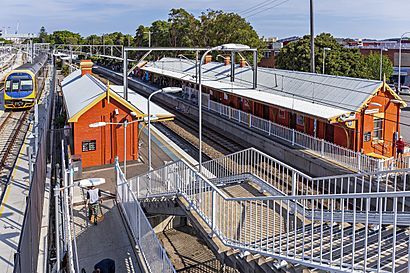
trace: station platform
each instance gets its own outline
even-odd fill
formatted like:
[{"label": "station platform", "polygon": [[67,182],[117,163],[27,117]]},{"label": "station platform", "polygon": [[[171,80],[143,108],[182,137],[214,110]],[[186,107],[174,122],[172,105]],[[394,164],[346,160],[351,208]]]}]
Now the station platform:
[{"label": "station platform", "polygon": [[4,198],[2,201],[0,208],[0,272],[8,273],[13,272],[14,262],[14,255],[17,251],[25,213],[26,205],[26,198],[28,197],[29,189],[29,164],[28,160],[27,147],[30,141],[27,134],[20,152],[10,179],[9,185],[5,190]]},{"label": "station platform", "polygon": [[[85,209],[86,190],[76,187],[74,189],[73,211],[78,252],[79,268],[84,268],[87,273],[92,271],[95,264],[99,261],[105,258],[112,258],[116,263],[116,269],[120,272],[143,272],[139,266],[139,260],[142,259],[134,250],[128,233],[124,224],[119,224],[124,223],[120,212],[115,201],[107,196],[115,193],[116,184],[114,166],[105,166],[101,168],[85,170],[83,172],[82,178],[105,178],[106,183],[98,187],[108,195],[103,194],[102,212],[104,216],[102,221],[96,225],[90,224]],[[151,126],[152,162],[153,168],[158,168],[169,162],[183,158],[195,165],[196,161],[153,126]],[[127,177],[133,177],[147,172],[148,168],[148,157],[147,130],[143,129],[140,141],[140,160],[137,162],[128,162],[127,167]]]}]

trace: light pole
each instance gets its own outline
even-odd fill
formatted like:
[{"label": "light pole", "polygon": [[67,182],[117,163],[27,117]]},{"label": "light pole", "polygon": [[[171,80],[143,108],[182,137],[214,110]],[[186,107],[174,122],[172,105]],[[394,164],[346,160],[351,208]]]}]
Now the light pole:
[{"label": "light pole", "polygon": [[328,47],[324,47],[323,50],[323,61],[322,74],[325,74],[325,63],[326,51],[330,51],[332,49]]},{"label": "light pole", "polygon": [[160,89],[153,92],[149,95],[147,103],[147,110],[148,114],[147,118],[148,124],[148,171],[151,171],[152,169],[152,165],[151,146],[151,126],[150,128],[151,119],[150,106],[151,98],[155,95],[159,93],[176,93],[182,91],[182,88],[176,87],[166,87],[161,89]]},{"label": "light pole", "polygon": [[405,35],[410,34],[410,32],[406,32],[402,34],[399,42],[399,63],[398,80],[398,93],[402,92],[401,91],[401,78],[400,80],[401,72],[401,46],[402,40]]},{"label": "light pole", "polygon": [[239,44],[225,44],[223,45],[214,47],[207,50],[202,56],[200,60],[199,67],[199,93],[198,97],[199,119],[199,162],[198,160],[199,166],[199,171],[201,174],[202,156],[202,65],[206,56],[207,55],[212,51],[218,50],[227,51],[245,51],[250,49],[250,47],[245,45]]},{"label": "light pole", "polygon": [[313,0],[310,0],[310,41],[310,56],[311,72],[314,73],[315,73],[315,47],[314,43],[315,39],[314,34],[314,15]]},{"label": "light pole", "polygon": [[148,32],[143,32],[148,34],[148,47],[151,47],[151,31],[146,31]]},{"label": "light pole", "polygon": [[[103,127],[107,125],[122,125],[124,128],[124,175],[126,178],[126,163],[127,159],[126,146],[127,145],[126,138],[127,134],[126,133],[126,129],[128,125],[133,123],[143,121],[143,119],[138,119],[130,122],[127,121],[129,120],[125,120],[123,123],[105,122],[98,122],[90,124],[89,125],[90,128],[94,128]],[[130,114],[134,116],[137,115],[133,112]]]},{"label": "light pole", "polygon": [[383,51],[387,52],[389,50],[385,48],[381,48],[380,51],[380,75],[379,79],[381,82],[382,78],[382,67],[383,65],[382,63],[383,59],[382,61],[383,55]]}]

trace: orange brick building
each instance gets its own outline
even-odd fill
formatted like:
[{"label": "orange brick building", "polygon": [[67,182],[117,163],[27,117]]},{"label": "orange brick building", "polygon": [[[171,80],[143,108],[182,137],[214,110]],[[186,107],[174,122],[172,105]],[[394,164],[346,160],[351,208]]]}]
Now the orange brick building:
[{"label": "orange brick building", "polygon": [[[124,161],[124,127],[121,125],[108,125],[96,128],[90,128],[89,125],[93,123],[100,122],[122,123],[126,120],[130,122],[143,118],[143,113],[136,107],[91,75],[92,62],[81,62],[81,69],[72,73],[62,81],[62,87],[68,122],[71,128],[72,142],[72,153],[81,156],[82,160],[82,165],[84,168],[109,164],[113,164],[116,156],[119,156],[120,161]],[[127,126],[127,153],[126,157],[127,161],[132,160],[138,160],[139,126],[139,122],[135,122]]]},{"label": "orange brick building", "polygon": [[[395,154],[394,144],[400,133],[400,109],[407,104],[384,82],[371,80],[265,68],[257,68],[257,89],[252,88],[253,73],[252,68],[236,64],[233,72],[231,66],[227,64],[208,61],[203,67],[203,101],[206,108],[208,101],[214,101],[251,114],[274,123],[281,125],[355,151],[359,151],[376,157],[381,156],[390,157]],[[189,60],[173,58],[164,58],[153,63],[149,63],[140,69],[139,76],[144,80],[159,84],[187,86],[191,89],[197,89],[195,64]],[[193,95],[187,94],[186,98],[191,99]],[[235,76],[232,82],[232,72]]]}]

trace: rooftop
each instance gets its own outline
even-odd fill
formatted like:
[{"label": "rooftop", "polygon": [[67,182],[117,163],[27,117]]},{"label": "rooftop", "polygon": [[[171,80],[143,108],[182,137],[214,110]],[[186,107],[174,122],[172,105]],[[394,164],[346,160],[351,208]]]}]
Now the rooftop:
[{"label": "rooftop", "polygon": [[[203,85],[221,90],[282,107],[293,109],[296,111],[326,119],[356,111],[384,84],[380,81],[338,76],[265,68],[258,67],[258,86],[256,90],[252,88],[253,72],[251,67],[242,67],[235,65],[235,83],[230,82],[230,67],[218,62],[212,62],[203,65]],[[152,72],[161,74],[195,83],[195,61],[185,59],[165,57],[157,61],[148,63],[143,69]]]}]

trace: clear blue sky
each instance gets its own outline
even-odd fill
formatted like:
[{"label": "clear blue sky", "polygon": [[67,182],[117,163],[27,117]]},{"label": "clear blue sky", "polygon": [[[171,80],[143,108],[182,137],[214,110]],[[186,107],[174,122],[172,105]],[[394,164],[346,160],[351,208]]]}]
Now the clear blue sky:
[{"label": "clear blue sky", "polygon": [[[268,37],[284,37],[307,34],[309,30],[309,0],[174,0],[148,0],[144,1],[134,0],[1,0],[0,9],[0,27],[11,26],[10,30],[14,32],[19,21],[19,33],[38,32],[41,26],[45,26],[48,32],[65,29],[80,33],[84,36],[93,33],[99,34],[117,31],[134,34],[136,27],[141,24],[148,25],[154,20],[167,19],[168,11],[172,8],[182,7],[197,16],[203,11],[209,8],[236,12],[246,17],[254,14],[247,19],[259,34]],[[406,31],[410,31],[410,0],[315,0],[315,33],[329,32],[338,37],[369,38],[384,38],[397,37]],[[241,12],[259,3],[263,3],[262,9],[256,9],[252,12]],[[278,7],[270,8],[281,3]]]}]

